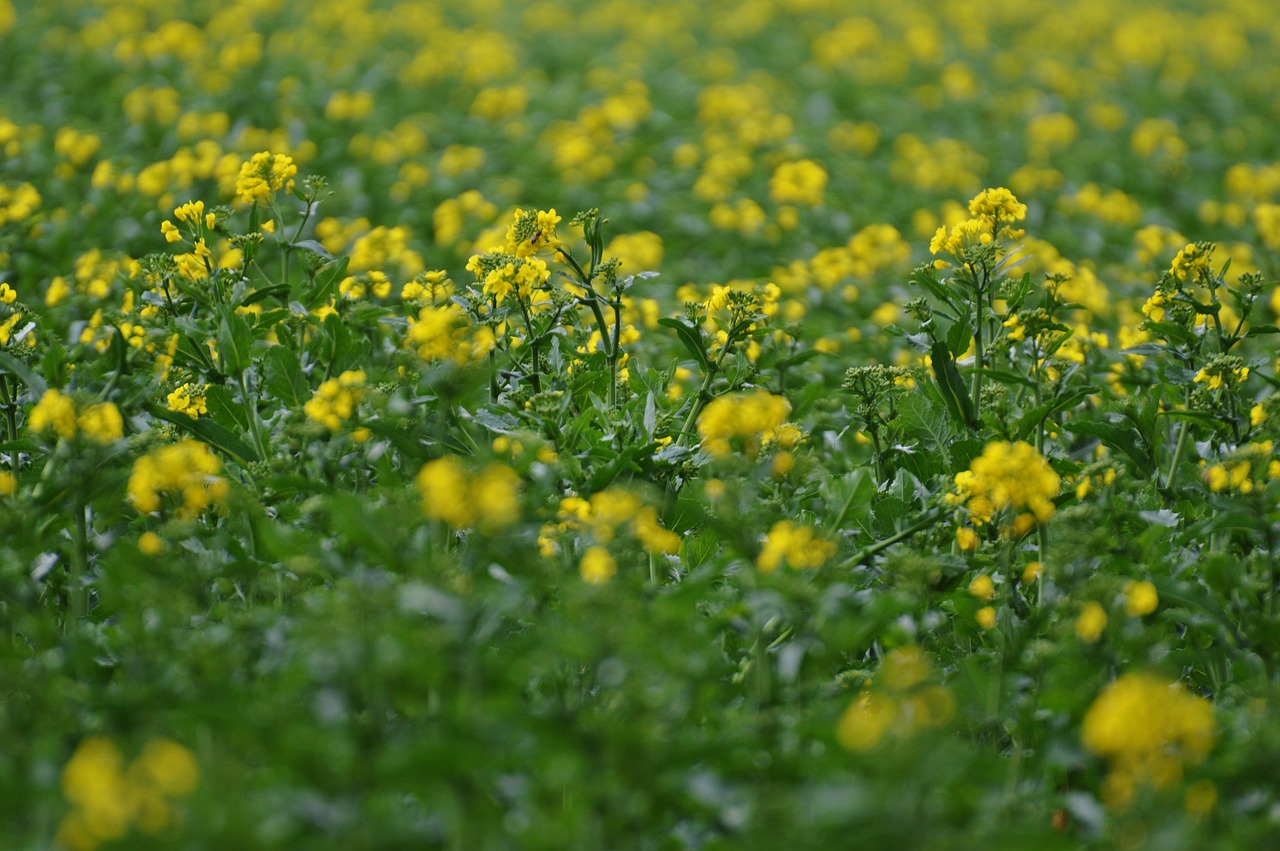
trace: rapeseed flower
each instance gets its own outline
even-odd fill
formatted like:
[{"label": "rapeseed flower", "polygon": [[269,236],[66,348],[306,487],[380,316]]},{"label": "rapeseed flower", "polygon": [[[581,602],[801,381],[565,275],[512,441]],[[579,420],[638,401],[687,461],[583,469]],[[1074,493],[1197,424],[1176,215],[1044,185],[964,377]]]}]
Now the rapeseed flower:
[{"label": "rapeseed flower", "polygon": [[1209,701],[1188,692],[1182,685],[1146,673],[1127,673],[1108,685],[1092,703],[1083,720],[1082,741],[1088,750],[1109,760],[1110,772],[1104,784],[1103,797],[1108,806],[1122,808],[1131,800],[1138,785],[1166,788],[1180,780],[1184,766],[1200,764],[1208,755],[1217,737],[1213,706]]},{"label": "rapeseed flower", "polygon": [[219,476],[221,465],[219,460],[205,444],[188,438],[177,443],[160,447],[136,460],[126,488],[129,500],[140,513],[150,513],[161,509],[165,494],[179,494],[182,502],[177,511],[179,517],[192,518],[209,508],[222,502],[228,491],[227,481]]},{"label": "rapeseed flower", "polygon": [[1014,533],[1024,533],[1037,523],[1045,523],[1054,512],[1053,498],[1060,492],[1060,479],[1040,454],[1030,444],[1019,442],[994,442],[987,445],[982,454],[971,462],[970,469],[955,476],[955,491],[947,496],[948,503],[966,508],[973,523],[980,526],[992,521],[998,512],[1008,510],[1014,513],[1013,529]]}]

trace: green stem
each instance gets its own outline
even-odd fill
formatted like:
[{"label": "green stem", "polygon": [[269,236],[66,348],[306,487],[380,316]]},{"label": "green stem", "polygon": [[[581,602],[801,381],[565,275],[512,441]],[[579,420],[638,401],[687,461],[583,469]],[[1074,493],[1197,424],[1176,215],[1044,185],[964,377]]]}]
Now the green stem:
[{"label": "green stem", "polygon": [[861,563],[878,553],[890,547],[935,524],[942,516],[941,512],[934,511],[925,515],[915,523],[890,537],[864,548],[845,564],[852,565]]},{"label": "green stem", "polygon": [[976,315],[974,331],[975,368],[972,380],[972,401],[975,414],[980,411],[980,407],[982,383],[982,374],[985,364],[985,356],[983,340],[983,328],[984,318],[983,309],[986,295],[988,274],[984,265],[983,274],[983,283],[977,287],[976,298]]},{"label": "green stem", "polygon": [[265,461],[268,455],[266,444],[262,432],[257,408],[252,399],[247,382],[246,373],[242,372],[239,378],[242,402],[259,461]]},{"label": "green stem", "polygon": [[88,574],[88,556],[87,507],[81,503],[77,503],[73,512],[73,547],[69,564],[67,583],[68,615],[64,623],[64,631],[71,631],[77,629],[82,618],[86,612],[86,597],[85,578]]},{"label": "green stem", "polygon": [[1170,495],[1176,480],[1176,475],[1184,453],[1190,430],[1190,423],[1186,420],[1179,422],[1179,432],[1173,456],[1166,476],[1166,480],[1162,489],[1166,492],[1166,496]]}]

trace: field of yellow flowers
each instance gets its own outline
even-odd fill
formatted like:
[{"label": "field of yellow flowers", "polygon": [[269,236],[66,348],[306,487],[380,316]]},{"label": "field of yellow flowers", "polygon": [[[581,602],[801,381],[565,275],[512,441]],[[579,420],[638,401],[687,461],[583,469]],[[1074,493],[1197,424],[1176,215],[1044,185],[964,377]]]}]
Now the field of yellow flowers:
[{"label": "field of yellow flowers", "polygon": [[1269,0],[993,0],[978,7],[916,0],[534,0],[63,0],[0,0],[0,849],[1010,849],[1264,849],[1280,845],[1280,396],[1277,391],[1280,254],[1280,22]]}]

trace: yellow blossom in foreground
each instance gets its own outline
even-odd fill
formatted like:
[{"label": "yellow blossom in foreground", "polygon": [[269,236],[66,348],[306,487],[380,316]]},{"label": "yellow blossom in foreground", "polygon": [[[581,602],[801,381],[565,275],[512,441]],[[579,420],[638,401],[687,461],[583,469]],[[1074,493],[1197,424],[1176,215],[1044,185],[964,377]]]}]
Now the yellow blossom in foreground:
[{"label": "yellow blossom in foreground", "polygon": [[921,731],[943,725],[955,712],[955,699],[946,688],[931,681],[933,675],[932,666],[926,654],[917,647],[903,647],[891,651],[882,662],[876,687],[864,689],[841,717],[836,732],[839,743],[848,750],[865,751],[874,748],[888,736],[906,737]]},{"label": "yellow blossom in foreground", "polygon": [[28,419],[28,424],[33,433],[55,432],[60,438],[71,439],[76,435],[76,419],[74,400],[55,389],[47,389],[30,413]]},{"label": "yellow blossom in foreground", "polygon": [[1158,594],[1154,585],[1148,581],[1131,581],[1124,587],[1125,607],[1125,614],[1130,617],[1142,617],[1155,611],[1159,604]]},{"label": "yellow blossom in foreground", "polygon": [[354,416],[356,407],[364,396],[365,372],[357,370],[347,370],[337,377],[322,382],[311,399],[304,404],[304,412],[310,419],[323,425],[331,432],[340,431],[343,422]]},{"label": "yellow blossom in foreground", "polygon": [[603,585],[616,574],[617,567],[616,562],[606,548],[602,546],[591,546],[582,556],[579,567],[580,574],[584,580],[590,584],[597,585]]},{"label": "yellow blossom in foreground", "polygon": [[16,492],[17,486],[17,482],[13,474],[7,471],[0,471],[0,496],[11,496]]},{"label": "yellow blossom in foreground", "polygon": [[163,553],[166,547],[165,543],[161,537],[152,531],[147,531],[140,535],[137,543],[140,551],[144,554],[150,556],[157,556]]},{"label": "yellow blossom in foreground", "polygon": [[109,443],[123,438],[123,420],[116,406],[110,402],[102,402],[88,407],[81,411],[77,419],[77,425],[80,432],[90,439],[100,443]]},{"label": "yellow blossom in foreground", "polygon": [[794,569],[806,569],[819,567],[835,554],[836,544],[818,536],[812,527],[798,526],[790,521],[785,520],[775,523],[769,532],[761,552],[757,558],[757,567],[763,572],[768,573],[777,569],[784,561]]},{"label": "yellow blossom in foreground", "polygon": [[993,582],[990,576],[986,574],[978,574],[971,582],[968,588],[968,593],[980,600],[989,602],[995,598],[995,590]]},{"label": "yellow blossom in foreground", "polygon": [[1088,750],[1108,759],[1111,771],[1104,788],[1104,799],[1112,807],[1123,807],[1132,798],[1135,786],[1141,784],[1165,788],[1181,780],[1183,765],[1194,765],[1203,761],[1213,747],[1216,731],[1213,707],[1209,701],[1189,693],[1181,684],[1169,682],[1150,674],[1132,673],[1123,675],[1104,689],[1087,711],[1082,725],[1082,742]]},{"label": "yellow blossom in foreground", "polygon": [[515,522],[520,516],[519,494],[520,479],[513,469],[501,464],[492,464],[477,474],[471,474],[455,456],[445,456],[424,464],[416,479],[423,512],[428,518],[441,521],[456,529],[478,528],[487,533],[495,532]]},{"label": "yellow blossom in foreground", "polygon": [[1096,602],[1091,601],[1086,603],[1075,623],[1075,631],[1082,640],[1088,643],[1095,643],[1100,637],[1107,624],[1108,618],[1105,609]]},{"label": "yellow blossom in foreground", "polygon": [[736,439],[742,443],[748,457],[754,457],[766,437],[783,426],[791,407],[786,399],[763,390],[720,396],[708,403],[698,419],[698,429],[703,441],[703,448],[714,457],[721,458],[729,456],[733,450],[732,441]]},{"label": "yellow blossom in foreground", "polygon": [[110,739],[95,737],[82,742],[64,768],[61,779],[63,793],[73,808],[60,823],[57,834],[58,845],[77,851],[92,851],[104,843],[122,839],[134,828],[148,834],[157,834],[169,827],[173,820],[172,809],[177,800],[190,796],[199,784],[199,771],[195,757],[185,747],[166,739],[153,739],[146,744],[137,758],[127,765],[118,747]]},{"label": "yellow blossom in foreground", "polygon": [[228,488],[226,480],[219,476],[220,462],[205,444],[188,438],[177,443],[160,447],[135,462],[127,487],[129,500],[139,512],[148,513],[160,510],[164,494],[180,494],[182,502],[178,510],[179,517],[190,518],[225,499]]},{"label": "yellow blossom in foreground", "polygon": [[994,607],[990,606],[986,606],[978,610],[975,614],[975,618],[981,628],[988,631],[995,628],[997,621],[997,613]]}]

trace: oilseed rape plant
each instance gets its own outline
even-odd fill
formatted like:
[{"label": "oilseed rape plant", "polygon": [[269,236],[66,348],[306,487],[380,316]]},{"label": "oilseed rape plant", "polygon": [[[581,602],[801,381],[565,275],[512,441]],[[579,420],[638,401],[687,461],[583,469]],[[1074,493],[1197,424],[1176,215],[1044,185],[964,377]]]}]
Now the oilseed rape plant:
[{"label": "oilseed rape plant", "polygon": [[1236,849],[1278,845],[1280,701],[1280,395],[1280,163],[1274,150],[1280,29],[1262,0],[995,0],[982,11],[919,0],[420,2],[259,0],[0,3],[0,704],[0,831],[5,847],[79,849],[619,848]]}]

